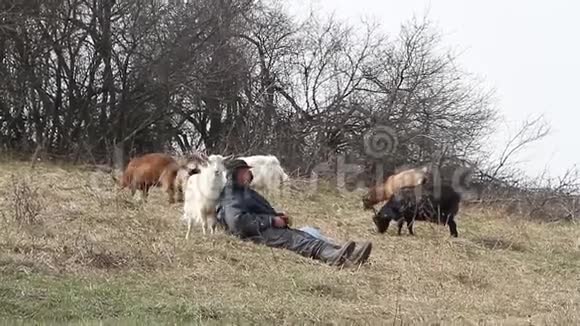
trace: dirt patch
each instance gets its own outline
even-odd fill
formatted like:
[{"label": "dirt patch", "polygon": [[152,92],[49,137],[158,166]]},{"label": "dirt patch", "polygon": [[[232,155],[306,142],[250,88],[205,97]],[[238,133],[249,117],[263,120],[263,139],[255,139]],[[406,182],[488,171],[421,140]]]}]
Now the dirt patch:
[{"label": "dirt patch", "polygon": [[473,242],[482,246],[490,250],[508,250],[518,252],[526,252],[527,250],[526,246],[520,243],[513,241],[500,238],[490,237],[478,237],[473,240]]}]

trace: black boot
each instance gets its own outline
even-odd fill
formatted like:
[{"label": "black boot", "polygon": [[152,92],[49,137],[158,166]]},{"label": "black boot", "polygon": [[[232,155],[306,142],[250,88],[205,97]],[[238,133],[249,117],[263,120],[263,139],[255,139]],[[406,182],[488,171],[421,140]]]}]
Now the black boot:
[{"label": "black boot", "polygon": [[371,253],[372,249],[372,243],[370,242],[364,242],[360,244],[359,244],[348,258],[349,262],[356,265],[360,265],[365,263],[368,259]]},{"label": "black boot", "polygon": [[355,243],[351,241],[347,241],[342,247],[340,247],[330,244],[325,245],[320,249],[316,258],[324,262],[334,266],[339,266],[343,265],[346,260],[352,253],[355,248]]}]

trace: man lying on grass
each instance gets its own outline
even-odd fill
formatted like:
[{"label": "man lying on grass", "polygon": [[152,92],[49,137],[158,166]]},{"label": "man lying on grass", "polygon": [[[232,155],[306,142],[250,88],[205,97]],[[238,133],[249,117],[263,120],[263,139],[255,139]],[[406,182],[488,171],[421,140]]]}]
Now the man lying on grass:
[{"label": "man lying on grass", "polygon": [[367,262],[373,246],[370,242],[365,242],[358,246],[351,240],[340,246],[329,242],[302,231],[288,226],[288,216],[284,213],[276,212],[265,198],[249,187],[253,177],[250,168],[244,160],[233,160],[228,165],[227,183],[218,201],[217,212],[218,221],[225,226],[226,231],[244,240],[248,240],[271,247],[288,249],[303,256],[313,258],[335,266],[339,266],[349,263],[358,265]]}]

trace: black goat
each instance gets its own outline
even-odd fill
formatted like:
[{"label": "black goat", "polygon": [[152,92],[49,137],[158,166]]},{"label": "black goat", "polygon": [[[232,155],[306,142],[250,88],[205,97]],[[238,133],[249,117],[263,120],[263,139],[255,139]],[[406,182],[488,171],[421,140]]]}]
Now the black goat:
[{"label": "black goat", "polygon": [[449,185],[441,185],[439,191],[431,185],[411,187],[403,188],[396,192],[394,196],[372,217],[379,233],[385,233],[391,220],[396,220],[398,223],[398,235],[401,235],[402,226],[406,221],[409,234],[414,235],[413,228],[414,221],[426,221],[438,224],[448,225],[450,230],[451,236],[458,237],[455,215],[458,213],[461,196]]}]

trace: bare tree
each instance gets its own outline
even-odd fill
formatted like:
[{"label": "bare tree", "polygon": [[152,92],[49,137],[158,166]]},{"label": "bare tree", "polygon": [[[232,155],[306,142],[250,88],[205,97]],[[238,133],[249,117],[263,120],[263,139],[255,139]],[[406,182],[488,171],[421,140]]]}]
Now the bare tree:
[{"label": "bare tree", "polygon": [[394,129],[400,145],[386,158],[377,160],[387,168],[431,159],[444,147],[448,159],[468,157],[477,147],[494,117],[489,94],[456,66],[454,57],[442,51],[440,38],[427,21],[411,21],[404,25],[399,36],[391,41],[382,33],[380,25],[366,22],[354,26],[315,12],[300,20],[289,15],[283,2],[274,0],[172,1],[143,0],[113,1],[72,0],[65,2],[4,2],[1,7],[0,68],[7,78],[0,81],[0,139],[7,149],[29,153],[36,152],[78,160],[110,161],[112,153],[117,153],[113,161],[124,161],[136,153],[177,149],[204,148],[212,152],[249,153],[269,152],[278,155],[290,170],[299,169],[306,173],[322,162],[332,161],[338,154],[360,163],[377,163],[365,155],[363,138],[377,126],[388,125]]},{"label": "bare tree", "polygon": [[501,153],[497,163],[492,165],[490,169],[489,177],[496,180],[508,166],[517,154],[534,143],[542,139],[549,134],[550,128],[542,116],[538,116],[537,118],[525,120],[520,128],[507,142]]}]

